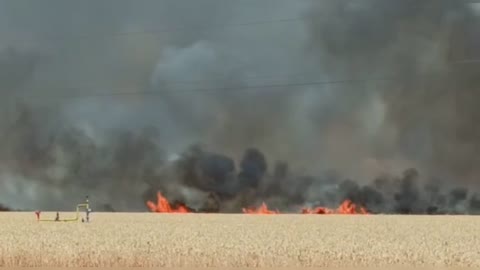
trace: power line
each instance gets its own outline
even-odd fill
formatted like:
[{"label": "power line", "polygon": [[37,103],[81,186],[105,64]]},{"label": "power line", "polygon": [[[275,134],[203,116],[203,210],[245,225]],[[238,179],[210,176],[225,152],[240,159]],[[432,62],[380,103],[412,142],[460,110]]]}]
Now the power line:
[{"label": "power line", "polygon": [[[287,79],[298,78],[307,78],[313,76],[318,76],[318,73],[313,73],[300,72],[296,73],[287,73],[269,74],[265,74],[259,73],[248,75],[235,77],[236,79],[249,80],[254,80],[271,79],[275,80],[289,78]],[[177,85],[200,84],[217,84],[232,83],[232,79],[227,76],[223,76],[219,75],[220,76],[209,76],[217,79],[211,80],[204,80],[200,79],[196,80],[169,80],[167,85]],[[51,80],[39,80],[35,83],[51,83]],[[54,81],[58,83],[60,81]]]},{"label": "power line", "polygon": [[[401,80],[405,78],[395,77],[389,78],[381,78],[359,79],[346,79],[340,80],[318,81],[303,82],[297,83],[275,84],[254,85],[250,86],[234,87],[205,88],[181,89],[172,89],[164,88],[158,91],[152,90],[118,92],[98,93],[91,93],[75,95],[57,95],[41,96],[36,98],[46,97],[44,98],[83,98],[102,97],[125,96],[161,96],[168,92],[211,92],[215,93],[221,91],[224,93],[231,93],[235,91],[253,90],[283,88],[292,88],[291,91],[308,90],[320,90],[318,89],[308,89],[303,87],[324,85],[347,84],[355,84],[371,82],[384,82]],[[434,76],[433,73],[430,75],[423,75],[418,77],[429,77]],[[62,89],[77,90],[81,90],[74,88],[64,88]],[[30,95],[29,98],[35,98],[35,96]]]},{"label": "power line", "polygon": [[[257,73],[244,76],[237,76],[236,79],[248,80],[255,79],[253,80],[271,79],[275,80],[288,78],[290,80],[293,78],[307,78],[311,76],[319,76],[319,74],[315,72],[297,72],[293,73],[269,74],[262,74]],[[203,79],[195,80],[169,80],[165,86],[174,85],[202,84],[219,84],[232,83],[230,76],[221,75],[219,76],[212,76],[219,79],[211,80],[201,80]],[[463,60],[457,60],[451,61],[447,64],[452,65],[473,64],[480,63],[480,59],[467,59]],[[52,81],[46,80],[41,80],[37,83],[49,83]],[[346,80],[335,80],[335,82],[340,81],[351,81],[348,79]],[[371,79],[360,79],[360,81],[367,81]],[[78,86],[87,88],[90,86]],[[249,81],[242,81],[247,83]],[[440,73],[438,71],[434,73]]]}]

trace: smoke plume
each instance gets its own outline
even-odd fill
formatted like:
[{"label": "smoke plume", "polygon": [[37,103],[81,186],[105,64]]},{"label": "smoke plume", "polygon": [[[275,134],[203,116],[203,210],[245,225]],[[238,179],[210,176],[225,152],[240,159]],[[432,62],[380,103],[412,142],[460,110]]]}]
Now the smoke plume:
[{"label": "smoke plume", "polygon": [[[239,1],[140,1],[118,0],[84,1],[45,0],[41,1],[0,1],[0,87],[2,115],[0,119],[0,203],[19,209],[69,210],[88,193],[96,211],[146,211],[145,202],[159,190],[171,200],[207,212],[235,212],[263,201],[283,211],[295,211],[301,207],[321,205],[332,207],[347,198],[364,205],[373,212],[392,213],[478,213],[480,209],[479,170],[480,129],[476,125],[480,112],[476,105],[479,85],[476,49],[479,43],[477,6],[456,0],[402,1],[398,0],[330,1],[251,0]],[[344,81],[336,84],[308,83],[322,81]]]}]

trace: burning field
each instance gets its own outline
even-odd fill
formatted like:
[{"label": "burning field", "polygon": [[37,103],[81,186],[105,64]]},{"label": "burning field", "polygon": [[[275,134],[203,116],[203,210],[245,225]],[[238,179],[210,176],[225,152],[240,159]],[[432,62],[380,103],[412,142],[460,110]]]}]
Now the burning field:
[{"label": "burning field", "polygon": [[[480,213],[480,195],[476,190],[435,180],[425,180],[414,168],[405,170],[401,176],[381,176],[368,183],[362,184],[355,181],[330,175],[314,177],[289,174],[287,165],[281,163],[274,166],[272,174],[266,170],[266,159],[260,151],[251,149],[246,151],[240,166],[240,171],[236,176],[234,167],[224,168],[224,163],[228,158],[205,152],[190,153],[172,165],[177,171],[178,182],[173,183],[161,182],[151,186],[149,191],[144,194],[146,208],[151,212],[164,213],[238,213],[261,214],[402,214],[427,215],[475,215]],[[186,186],[190,189],[181,188]]]},{"label": "burning field", "polygon": [[[0,98],[0,203],[0,266],[269,266],[436,265],[480,267],[479,217],[480,211],[480,125],[480,90],[480,5],[458,0],[266,1],[191,1],[43,1],[0,1]],[[34,210],[41,210],[42,216],[74,210],[74,202],[86,195],[91,197],[92,223],[35,222]],[[21,36],[33,41],[28,46]]]},{"label": "burning field", "polygon": [[[336,209],[330,209],[325,207],[307,208],[303,208],[301,212],[303,214],[369,214],[367,210],[364,207],[358,206],[351,201],[347,199]],[[147,201],[147,206],[151,212],[162,213],[192,213],[195,211],[182,204],[176,206],[172,206],[168,199],[163,196],[160,192],[157,192],[157,202]],[[280,211],[276,210],[270,210],[267,205],[263,202],[258,208],[243,208],[242,212],[246,214],[280,214]]]},{"label": "burning field", "polygon": [[[213,214],[202,213],[179,202],[171,202],[158,191],[156,200],[145,202],[151,213],[94,213],[90,223],[38,222],[30,212],[5,212],[0,214],[0,224],[3,231],[0,249],[0,267],[32,267],[189,267],[382,267],[391,266],[460,267],[480,267],[480,237],[477,232],[480,225],[480,218],[476,216],[426,215],[378,215],[370,213],[368,209],[345,199],[337,208],[318,207],[302,208],[295,213],[286,213],[270,208],[265,202],[255,207],[242,208],[243,214]],[[53,211],[41,214],[48,219],[56,215]],[[61,216],[74,215],[62,211]]]},{"label": "burning field", "polygon": [[[2,229],[0,251],[0,266],[61,266],[120,267],[124,266],[167,267],[193,266],[198,267],[298,267],[319,266],[338,267],[363,266],[370,267],[379,266],[480,267],[480,237],[478,233],[480,218],[468,216],[396,216],[374,215],[304,215],[190,214],[120,213],[93,213],[91,223],[36,223],[33,213],[6,212],[0,214],[0,223]],[[53,217],[56,213],[43,213]],[[63,213],[60,215],[73,215],[73,213]]]}]

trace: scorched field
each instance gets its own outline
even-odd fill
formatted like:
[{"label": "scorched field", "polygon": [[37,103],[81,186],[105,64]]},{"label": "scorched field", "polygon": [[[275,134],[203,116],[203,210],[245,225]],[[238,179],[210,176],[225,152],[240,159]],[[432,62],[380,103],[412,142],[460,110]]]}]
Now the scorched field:
[{"label": "scorched field", "polygon": [[[465,216],[397,216],[373,215],[251,215],[128,213],[92,213],[90,223],[72,222],[37,222],[34,213],[0,212],[0,266],[82,266],[97,267],[120,266],[164,266],[168,267],[189,266],[244,266],[258,266],[269,267],[292,266],[302,267],[311,266],[383,266],[388,265],[407,266],[461,266],[480,267],[480,218]],[[46,217],[54,217],[56,213],[41,213]],[[75,213],[61,213],[63,217]]]}]

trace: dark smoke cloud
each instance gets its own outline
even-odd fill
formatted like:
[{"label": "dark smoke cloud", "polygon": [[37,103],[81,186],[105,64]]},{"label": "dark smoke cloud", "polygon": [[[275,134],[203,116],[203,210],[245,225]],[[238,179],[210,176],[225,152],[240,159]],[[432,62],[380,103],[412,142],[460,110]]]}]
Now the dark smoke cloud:
[{"label": "dark smoke cloud", "polygon": [[[109,211],[145,211],[145,200],[154,199],[157,189],[177,204],[185,203],[196,210],[211,212],[237,212],[243,207],[268,202],[272,207],[296,212],[300,207],[321,205],[334,207],[347,198],[382,213],[478,213],[480,195],[476,185],[479,142],[477,128],[477,65],[458,62],[474,57],[480,40],[475,31],[478,21],[473,8],[462,1],[447,0],[407,1],[394,0],[334,1],[247,0],[243,1],[137,1],[117,0],[83,1],[47,0],[43,1],[0,1],[0,93],[3,112],[0,123],[0,202],[19,209],[69,210],[88,193],[95,209]],[[253,90],[236,90],[254,85],[293,83],[308,81],[376,78],[395,77],[395,81],[369,81],[365,83]],[[145,90],[158,91],[156,96],[125,96],[70,98],[63,97],[113,92],[140,92]],[[293,17],[305,18],[299,21],[242,27],[220,27],[244,22]],[[158,30],[155,34],[142,33],[102,37],[107,33]]]},{"label": "dark smoke cloud", "polygon": [[[258,205],[262,202],[266,202],[273,208],[297,212],[304,206],[326,206],[334,208],[347,199],[364,206],[374,213],[397,214],[478,214],[478,194],[463,187],[452,188],[450,184],[444,185],[440,181],[430,182],[423,178],[417,170],[412,168],[404,170],[400,176],[390,175],[380,176],[365,184],[360,184],[356,181],[343,178],[332,172],[327,172],[319,176],[299,175],[292,175],[288,170],[288,165],[284,162],[277,162],[271,174],[267,169],[266,158],[258,149],[246,149],[243,160],[236,164],[228,157],[208,152],[197,146],[191,149],[171,166],[181,175],[181,183],[209,194],[203,194],[204,204],[199,204],[195,209],[202,212],[237,212],[241,207]],[[158,185],[154,188],[167,190],[167,187]],[[176,197],[182,200],[188,200],[188,198]]]}]

